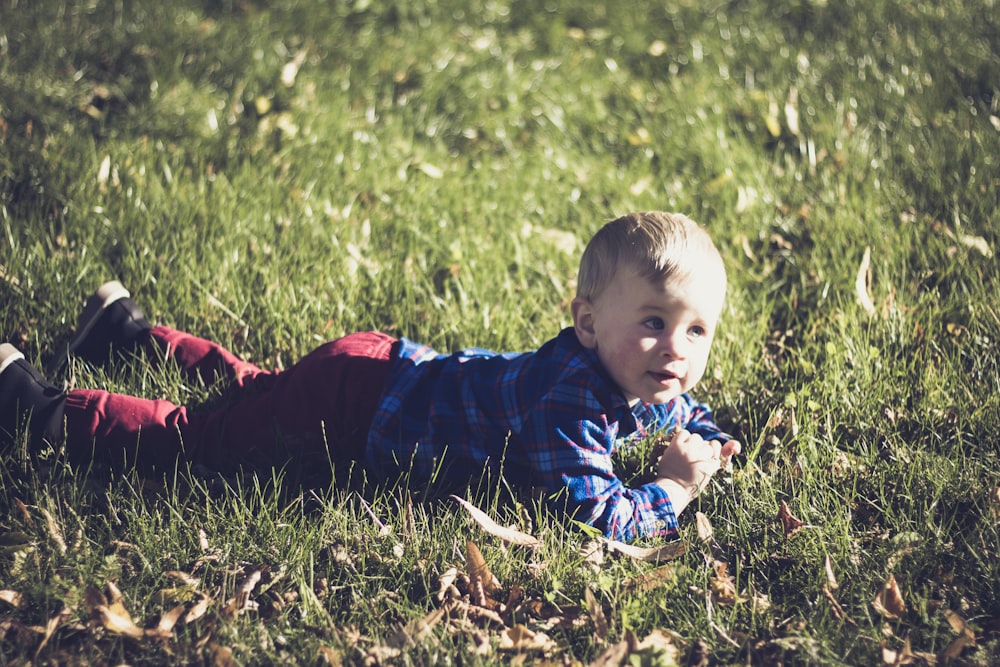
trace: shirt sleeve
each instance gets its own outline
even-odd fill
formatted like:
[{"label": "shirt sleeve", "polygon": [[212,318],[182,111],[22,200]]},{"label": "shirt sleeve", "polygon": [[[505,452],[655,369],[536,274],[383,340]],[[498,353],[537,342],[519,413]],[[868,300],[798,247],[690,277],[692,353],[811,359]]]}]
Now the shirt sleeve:
[{"label": "shirt sleeve", "polygon": [[626,541],[641,537],[674,537],[677,533],[677,518],[668,494],[655,483],[632,488],[626,487],[614,473],[611,456],[619,433],[619,420],[601,412],[600,406],[591,405],[598,416],[591,419],[572,419],[573,413],[580,415],[580,403],[566,404],[551,396],[531,416],[524,433],[526,449],[537,482],[547,490],[551,501],[557,510],[564,510],[574,518],[598,529],[608,538]]},{"label": "shirt sleeve", "polygon": [[664,430],[671,431],[678,426],[694,434],[700,435],[704,440],[717,440],[724,443],[732,439],[731,435],[721,430],[716,423],[710,408],[706,405],[698,402],[687,394],[683,394],[667,404],[644,404],[636,416],[637,420],[650,426],[652,430]]}]

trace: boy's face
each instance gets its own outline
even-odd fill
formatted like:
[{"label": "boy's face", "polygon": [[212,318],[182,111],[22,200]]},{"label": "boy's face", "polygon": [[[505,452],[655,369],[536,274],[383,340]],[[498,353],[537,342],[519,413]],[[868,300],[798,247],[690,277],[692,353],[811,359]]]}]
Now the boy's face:
[{"label": "boy's face", "polygon": [[726,278],[711,261],[688,276],[670,279],[664,283],[651,282],[629,266],[620,269],[608,287],[594,299],[574,298],[572,309],[577,336],[584,346],[595,350],[603,366],[631,403],[640,400],[650,403],[666,403],[694,386],[703,376],[724,300]]}]

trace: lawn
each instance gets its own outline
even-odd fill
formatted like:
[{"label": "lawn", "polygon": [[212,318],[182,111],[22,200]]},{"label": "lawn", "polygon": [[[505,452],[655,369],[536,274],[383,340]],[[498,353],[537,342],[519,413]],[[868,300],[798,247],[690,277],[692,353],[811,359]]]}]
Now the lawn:
[{"label": "lawn", "polygon": [[[58,366],[86,296],[110,277],[124,281],[151,319],[209,337],[264,367],[284,368],[321,342],[355,330],[374,329],[450,349],[531,350],[567,326],[579,255],[588,237],[607,220],[634,209],[684,211],[710,229],[729,267],[729,301],[698,398],[712,405],[722,426],[745,442],[744,452],[683,515],[680,543],[623,545],[601,541],[500,479],[474,480],[459,499],[408,483],[312,488],[292,469],[228,478],[182,467],[170,477],[118,476],[69,464],[59,450],[29,464],[22,436],[0,449],[0,664],[778,665],[1000,664],[1000,270],[1000,16],[991,0],[752,1],[600,0],[239,1],[0,0],[0,334],[41,368]],[[52,380],[192,403],[219,401],[220,393],[140,358],[102,368],[71,359]],[[638,481],[649,471],[650,442],[620,459],[621,475]]]}]

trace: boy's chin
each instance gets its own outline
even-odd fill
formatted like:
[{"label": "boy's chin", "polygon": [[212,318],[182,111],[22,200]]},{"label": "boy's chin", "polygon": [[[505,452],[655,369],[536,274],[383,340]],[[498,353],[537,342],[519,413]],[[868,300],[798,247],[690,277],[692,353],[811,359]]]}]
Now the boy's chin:
[{"label": "boy's chin", "polygon": [[678,397],[683,392],[672,390],[667,391],[660,391],[637,397],[630,395],[629,404],[634,405],[640,401],[651,404],[666,404]]}]

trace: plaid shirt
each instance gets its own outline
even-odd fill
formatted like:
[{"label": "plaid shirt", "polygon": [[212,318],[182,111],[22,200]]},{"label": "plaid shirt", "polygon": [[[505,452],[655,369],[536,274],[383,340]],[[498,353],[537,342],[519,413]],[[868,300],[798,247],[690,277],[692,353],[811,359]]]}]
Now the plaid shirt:
[{"label": "plaid shirt", "polygon": [[612,452],[656,430],[680,426],[707,439],[730,439],[715,424],[708,409],[685,394],[666,404],[628,403],[602,367],[595,353],[581,345],[572,328],[567,328],[534,352],[500,354],[476,348],[445,355],[403,338],[373,423],[366,450],[366,470],[385,475],[409,469],[414,479],[462,486],[488,472],[518,485],[544,488],[553,503],[612,538],[626,540],[636,538],[675,535],[678,521],[667,493],[655,483],[628,489],[612,471]]}]

